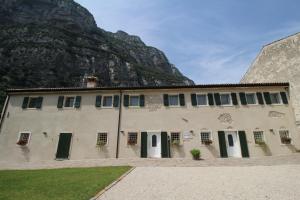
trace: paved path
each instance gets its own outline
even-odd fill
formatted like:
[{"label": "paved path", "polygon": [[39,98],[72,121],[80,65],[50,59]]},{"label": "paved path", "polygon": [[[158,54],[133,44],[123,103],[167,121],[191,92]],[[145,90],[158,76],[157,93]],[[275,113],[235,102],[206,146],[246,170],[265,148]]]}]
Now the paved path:
[{"label": "paved path", "polygon": [[201,199],[206,200],[300,200],[300,165],[278,165],[276,166],[221,167],[138,167],[118,183],[97,199],[98,200],[187,200],[197,200]]},{"label": "paved path", "polygon": [[119,159],[97,159],[77,160],[53,161],[25,162],[15,163],[4,161],[5,160],[0,161],[0,169],[40,169],[49,168],[84,167],[113,166],[125,166],[123,165],[132,166],[143,167],[147,166],[158,167],[193,167],[222,166],[263,166],[286,165],[288,164],[293,165],[300,165],[300,153],[295,153],[295,154],[283,156],[267,156],[259,158],[220,158],[197,161],[190,159],[178,159],[174,158],[168,159],[149,159],[137,158],[127,159],[123,158]]}]

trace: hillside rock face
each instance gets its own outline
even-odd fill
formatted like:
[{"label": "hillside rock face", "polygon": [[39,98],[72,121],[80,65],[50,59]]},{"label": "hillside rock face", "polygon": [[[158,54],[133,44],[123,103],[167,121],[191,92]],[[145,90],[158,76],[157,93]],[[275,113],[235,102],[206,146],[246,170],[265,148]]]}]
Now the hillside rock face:
[{"label": "hillside rock face", "polygon": [[266,82],[290,82],[290,101],[292,104],[295,112],[296,122],[297,125],[300,129],[300,33],[296,34],[288,37],[277,41],[265,46],[261,51],[252,65],[242,79],[241,82],[245,83]]},{"label": "hillside rock face", "polygon": [[4,94],[4,90],[9,87],[17,88],[26,87],[60,87],[81,86],[82,76],[92,74],[98,77],[100,86],[133,86],[156,85],[190,85],[195,83],[182,75],[174,65],[170,64],[164,53],[153,47],[146,46],[138,36],[132,36],[122,31],[115,33],[108,32],[100,28],[98,28],[92,15],[84,8],[72,0],[0,0],[0,76],[1,103],[3,102]]}]

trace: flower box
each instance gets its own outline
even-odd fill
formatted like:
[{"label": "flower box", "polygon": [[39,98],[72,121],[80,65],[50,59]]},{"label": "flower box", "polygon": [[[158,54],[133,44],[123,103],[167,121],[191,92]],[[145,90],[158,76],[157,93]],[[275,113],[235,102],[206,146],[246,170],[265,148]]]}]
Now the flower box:
[{"label": "flower box", "polygon": [[281,140],[282,143],[285,144],[291,144],[291,138],[287,137],[282,137]]},{"label": "flower box", "polygon": [[21,140],[19,140],[16,144],[21,146],[25,146],[27,143],[27,141]]},{"label": "flower box", "polygon": [[174,145],[180,145],[180,141],[178,140],[173,140],[172,143]]},{"label": "flower box", "polygon": [[127,143],[129,145],[136,145],[136,141],[130,140],[128,140]]},{"label": "flower box", "polygon": [[261,145],[265,145],[265,142],[262,140],[257,140],[256,139],[255,144]]},{"label": "flower box", "polygon": [[206,145],[211,145],[212,144],[212,140],[205,140],[203,143]]},{"label": "flower box", "polygon": [[106,142],[102,141],[99,141],[97,144],[97,146],[102,146],[106,145]]}]

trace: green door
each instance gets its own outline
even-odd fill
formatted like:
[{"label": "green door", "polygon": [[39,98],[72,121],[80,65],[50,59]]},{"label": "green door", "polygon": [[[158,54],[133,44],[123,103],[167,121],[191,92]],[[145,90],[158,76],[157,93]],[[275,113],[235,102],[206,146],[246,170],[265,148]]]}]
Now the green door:
[{"label": "green door", "polygon": [[220,153],[220,157],[225,158],[223,157],[228,157],[226,144],[225,133],[224,131],[219,131],[218,134],[219,143]]},{"label": "green door", "polygon": [[141,158],[147,158],[147,139],[148,135],[147,137],[147,132],[141,132]]},{"label": "green door", "polygon": [[240,131],[238,132],[239,136],[240,144],[241,147],[242,157],[249,157],[249,153],[248,148],[246,135],[245,131]]},{"label": "green door", "polygon": [[161,132],[161,157],[164,158],[168,158],[170,157],[170,153],[169,149],[170,150],[169,146],[170,146],[168,138],[167,132]]},{"label": "green door", "polygon": [[70,145],[71,143],[72,133],[60,133],[58,145],[57,149],[56,158],[57,159],[68,159],[69,157]]}]

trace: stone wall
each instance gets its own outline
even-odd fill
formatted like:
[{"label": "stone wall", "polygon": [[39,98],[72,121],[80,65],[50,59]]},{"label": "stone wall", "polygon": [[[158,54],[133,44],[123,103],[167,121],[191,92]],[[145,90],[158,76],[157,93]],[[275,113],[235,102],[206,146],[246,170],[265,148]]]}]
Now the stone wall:
[{"label": "stone wall", "polygon": [[300,33],[296,34],[274,42],[263,47],[261,51],[252,64],[247,72],[242,79],[241,82],[245,83],[266,82],[290,82],[290,97],[293,107],[295,111],[296,119],[296,124],[300,129]]}]

